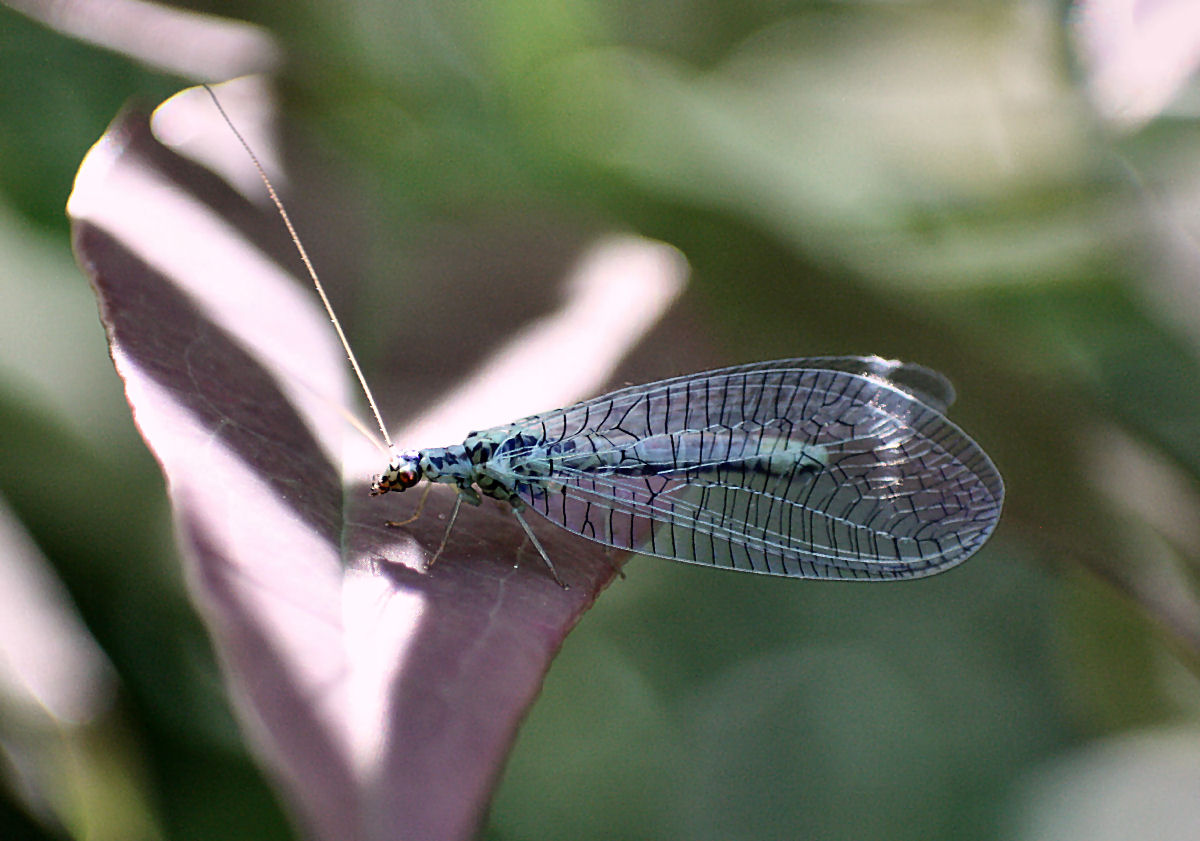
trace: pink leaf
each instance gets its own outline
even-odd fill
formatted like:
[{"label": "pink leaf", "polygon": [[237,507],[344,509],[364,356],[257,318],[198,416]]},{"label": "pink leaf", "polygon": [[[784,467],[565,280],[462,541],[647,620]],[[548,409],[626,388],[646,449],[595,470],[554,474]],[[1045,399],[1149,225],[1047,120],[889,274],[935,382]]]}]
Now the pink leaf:
[{"label": "pink leaf", "polygon": [[565,635],[615,574],[619,563],[602,548],[538,521],[533,524],[569,589],[557,586],[511,516],[498,502],[465,509],[441,559],[430,569],[428,561],[442,537],[453,494],[435,488],[419,520],[401,529],[385,527],[384,519],[405,519],[414,509],[420,492],[396,499],[370,499],[357,459],[342,480],[347,423],[337,407],[348,403],[344,357],[310,289],[296,282],[268,253],[290,261],[277,216],[254,207],[216,176],[159,145],[142,115],[126,114],[117,120],[82,165],[71,201],[76,255],[94,285],[115,363],[140,431],[163,467],[192,593],[214,639],[243,728],[299,822],[314,837],[329,839],[467,839],[476,831],[515,733]]}]

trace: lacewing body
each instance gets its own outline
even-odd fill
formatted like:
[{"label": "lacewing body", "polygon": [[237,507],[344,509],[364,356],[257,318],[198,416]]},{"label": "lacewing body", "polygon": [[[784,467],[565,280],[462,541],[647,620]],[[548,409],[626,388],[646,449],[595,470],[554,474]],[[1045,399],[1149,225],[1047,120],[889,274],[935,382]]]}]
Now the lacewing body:
[{"label": "lacewing body", "polygon": [[690,563],[797,578],[891,580],[933,575],[966,559],[986,541],[1001,516],[1003,481],[983,449],[943,415],[955,396],[949,381],[929,368],[872,357],[827,357],[764,362],[689,375],[625,389],[470,435],[460,446],[394,452],[387,469],[373,481],[372,494],[410,488],[423,479],[456,485],[459,503],[479,504],[483,494],[508,503],[553,572],[553,566],[521,515],[527,507],[573,533],[610,546]]},{"label": "lacewing body", "polygon": [[[943,375],[922,366],[873,357],[796,358],[737,366],[632,387],[471,435],[460,445],[416,451],[393,449],[387,469],[373,480],[371,494],[405,490],[424,480],[456,485],[458,500],[437,556],[444,547],[462,501],[478,505],[483,494],[507,503],[557,581],[553,564],[521,513],[529,507],[570,532],[606,545],[690,563],[797,578],[891,580],[933,575],[966,559],[988,539],[1000,516],[1004,490],[999,473],[983,450],[944,415],[955,396]],[[345,350],[388,447],[392,442],[370,389],[309,257],[259,160],[224,111],[213,89],[203,87],[253,162],[302,259]]]}]

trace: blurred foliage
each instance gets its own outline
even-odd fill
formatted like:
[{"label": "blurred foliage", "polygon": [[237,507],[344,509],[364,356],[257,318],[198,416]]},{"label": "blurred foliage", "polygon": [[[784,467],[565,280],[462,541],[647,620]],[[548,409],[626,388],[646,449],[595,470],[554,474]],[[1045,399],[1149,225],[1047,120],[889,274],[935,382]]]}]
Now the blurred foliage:
[{"label": "blurred foliage", "polygon": [[[1136,778],[1148,766],[1176,784],[1160,750],[1170,739],[1121,742],[1150,728],[1179,735],[1196,768],[1200,610],[1194,589],[1200,550],[1200,285],[1195,213],[1200,176],[1196,119],[1169,111],[1142,128],[1117,131],[1097,118],[1069,49],[1064,9],[1050,2],[890,3],[539,0],[237,4],[236,13],[276,33],[290,57],[281,85],[295,171],[313,172],[301,225],[336,267],[338,296],[363,346],[386,356],[398,304],[419,308],[452,245],[490,236],[531,218],[564,220],[565,229],[633,230],[677,245],[694,266],[686,316],[728,362],[819,353],[880,353],[944,370],[961,394],[951,415],[989,451],[1008,482],[1007,512],[993,541],[959,572],[898,587],[812,586],[637,561],[570,638],[521,737],[495,803],[487,837],[909,839],[1087,837],[1085,782],[1106,771],[1105,800],[1138,805]],[[0,10],[0,256],[7,308],[0,380],[0,488],[54,567],[120,678],[118,704],[67,741],[86,761],[46,760],[76,770],[48,806],[25,788],[5,725],[0,836],[18,838],[283,838],[290,832],[222,700],[219,674],[177,574],[159,475],[128,420],[86,283],[70,261],[63,207],[74,168],[124,101],[156,102],[193,80],[173,79]],[[1175,799],[1155,809],[1161,834],[1200,823],[1194,803]],[[468,328],[411,350],[417,363],[436,366],[445,347],[472,342]],[[698,367],[669,345],[654,349],[674,372]],[[485,254],[464,271],[487,272],[504,258]]]}]

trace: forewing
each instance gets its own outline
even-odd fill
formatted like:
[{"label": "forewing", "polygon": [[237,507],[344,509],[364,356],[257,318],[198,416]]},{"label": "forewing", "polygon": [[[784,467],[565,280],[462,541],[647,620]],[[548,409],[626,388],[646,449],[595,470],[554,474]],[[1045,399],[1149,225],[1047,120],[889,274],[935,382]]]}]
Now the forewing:
[{"label": "forewing", "polygon": [[[932,574],[967,558],[987,539],[999,518],[1004,487],[991,461],[973,441],[934,408],[954,398],[948,381],[928,369],[871,358],[850,357],[758,363],[633,387],[519,422],[510,431],[529,444],[513,451],[510,477],[519,495],[531,507],[568,530],[609,545],[683,561],[793,577],[896,579]],[[883,365],[903,377],[882,377]],[[900,378],[909,377],[921,385],[902,385]]]}]

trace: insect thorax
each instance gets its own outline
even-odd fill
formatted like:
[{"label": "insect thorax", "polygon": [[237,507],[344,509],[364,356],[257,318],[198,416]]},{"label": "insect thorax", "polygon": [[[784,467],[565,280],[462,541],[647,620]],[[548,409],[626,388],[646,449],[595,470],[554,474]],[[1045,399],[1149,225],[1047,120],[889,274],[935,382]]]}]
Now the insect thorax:
[{"label": "insect thorax", "polygon": [[524,507],[515,493],[512,482],[504,477],[501,472],[494,469],[493,458],[504,448],[513,449],[512,437],[503,428],[470,433],[462,444],[421,450],[418,454],[418,470],[422,478],[432,482],[454,484],[469,503],[478,504],[480,493],[508,502],[518,508]]}]

